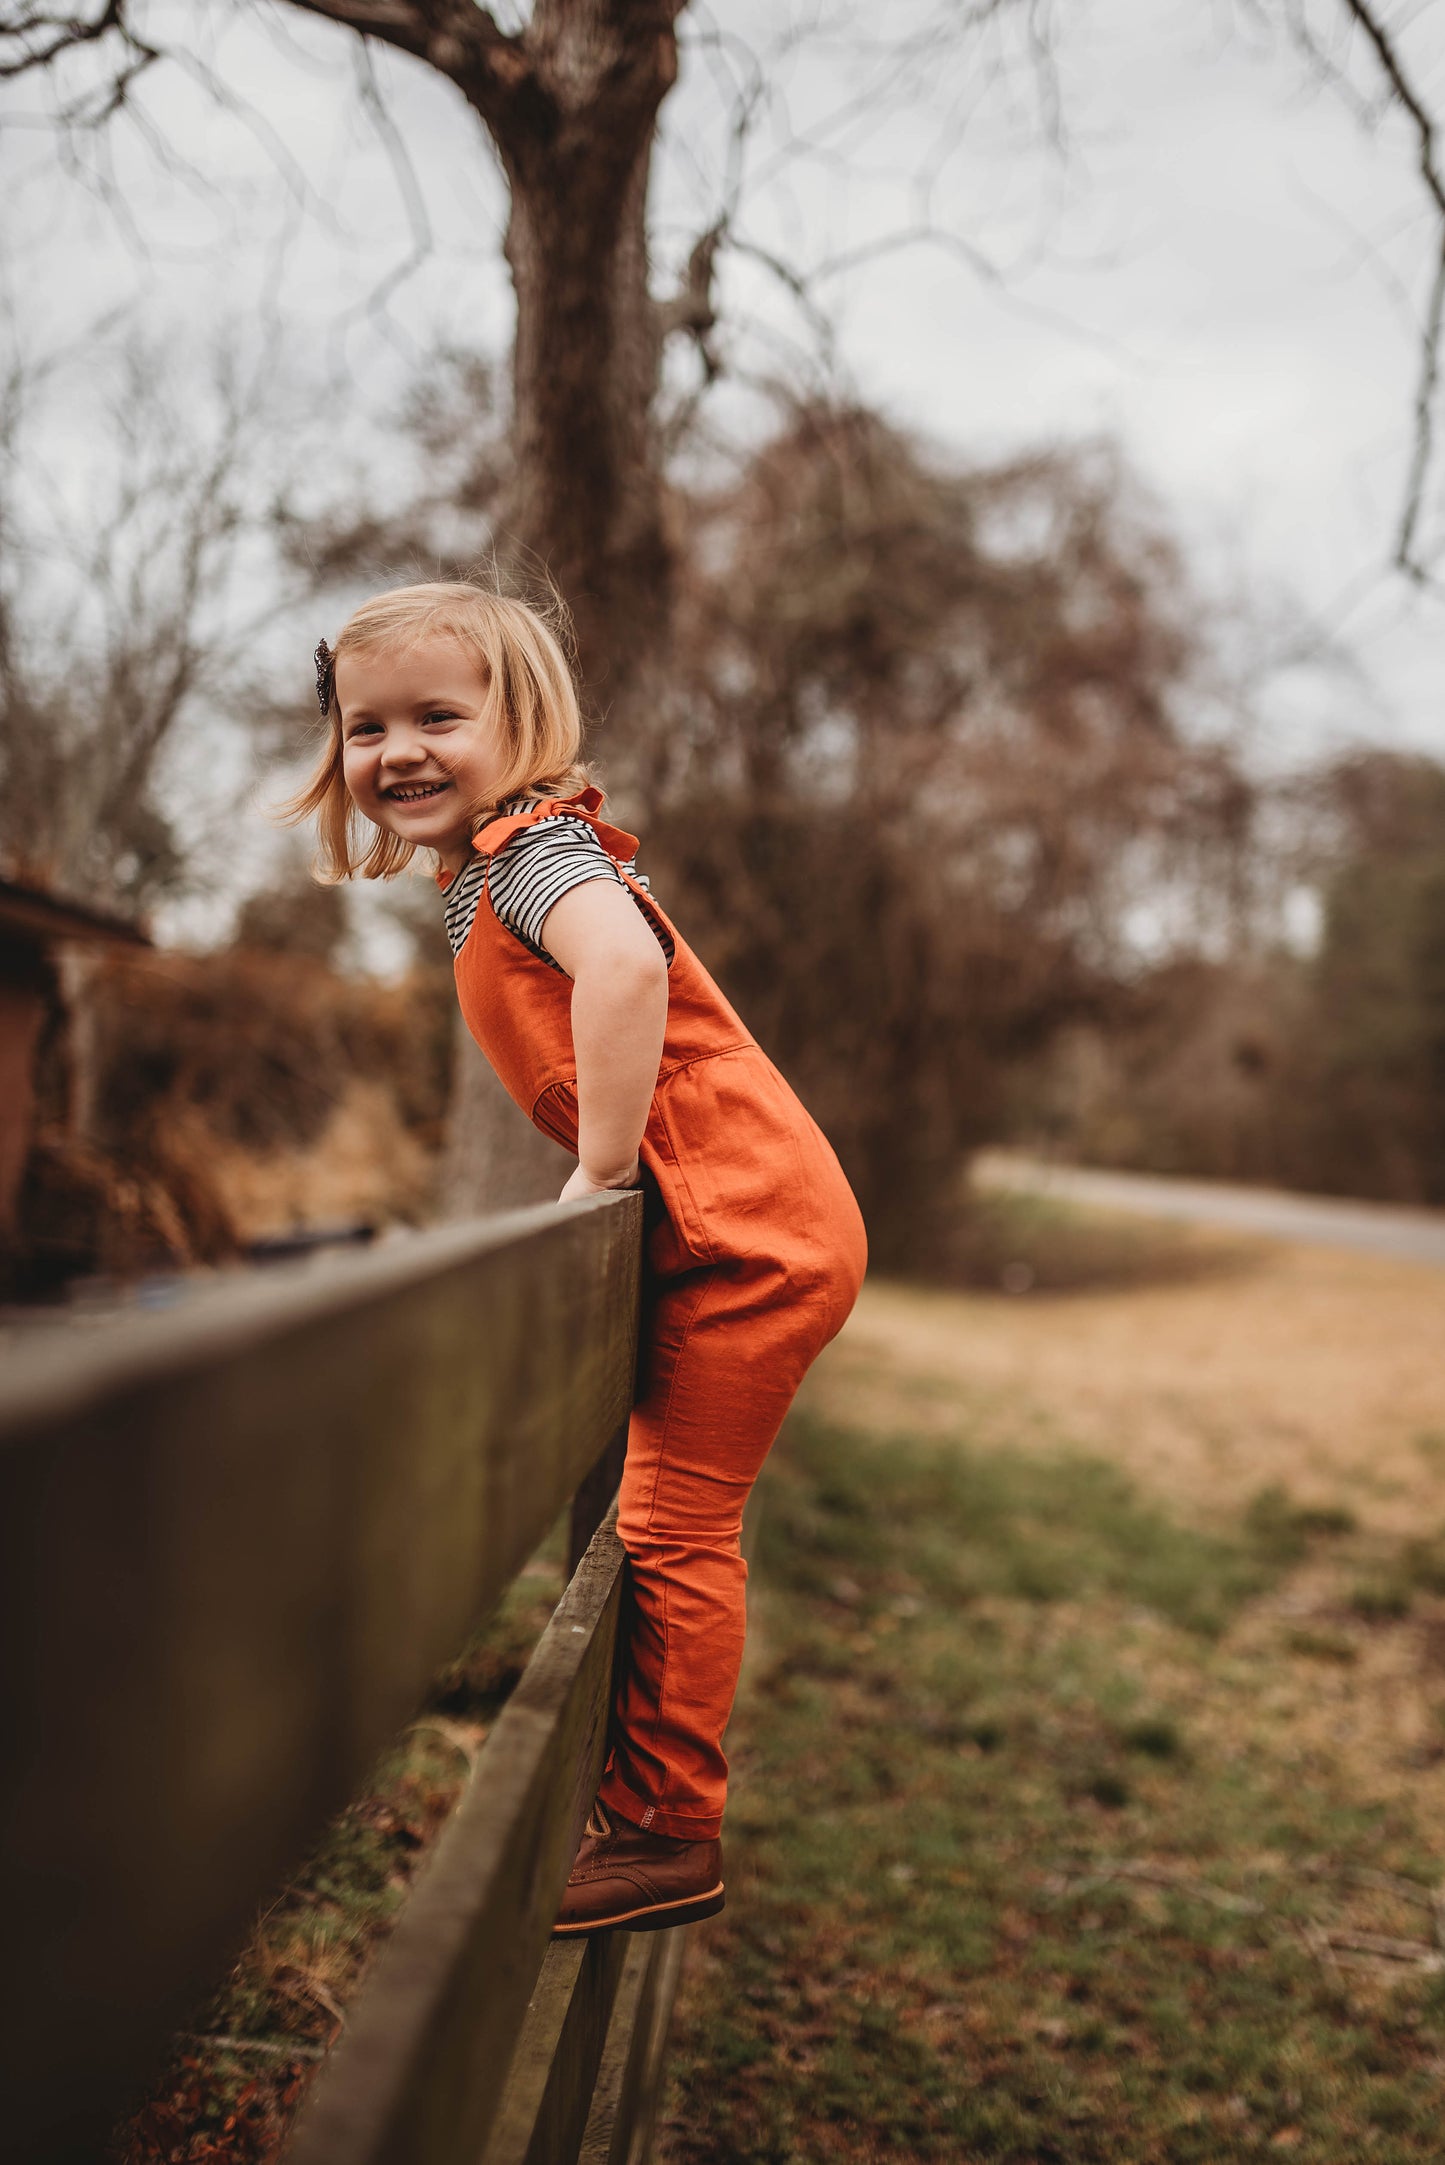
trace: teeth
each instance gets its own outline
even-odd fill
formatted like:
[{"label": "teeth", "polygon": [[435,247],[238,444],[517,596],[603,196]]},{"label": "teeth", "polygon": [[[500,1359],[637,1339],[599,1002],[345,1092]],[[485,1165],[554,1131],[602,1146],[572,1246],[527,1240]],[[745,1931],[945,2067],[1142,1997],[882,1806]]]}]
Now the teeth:
[{"label": "teeth", "polygon": [[391,800],[405,802],[420,801],[440,793],[446,785],[436,784],[410,788],[394,787],[387,792]]}]

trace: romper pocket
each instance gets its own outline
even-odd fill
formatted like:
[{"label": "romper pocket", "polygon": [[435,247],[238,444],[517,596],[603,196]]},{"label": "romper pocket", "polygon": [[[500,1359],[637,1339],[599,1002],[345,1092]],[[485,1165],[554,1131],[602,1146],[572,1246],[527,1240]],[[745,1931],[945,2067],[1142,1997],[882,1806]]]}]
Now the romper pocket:
[{"label": "romper pocket", "polygon": [[[658,1088],[650,1134],[663,1130],[690,1249],[700,1262],[721,1262],[727,1259],[776,1263],[790,1281],[805,1282],[829,1270],[830,1227],[836,1215],[836,1188],[847,1189],[830,1149],[787,1084],[759,1048],[749,1045],[700,1058],[666,1076]],[[668,1174],[659,1166],[659,1178],[668,1186]]]},{"label": "romper pocket", "polygon": [[662,1275],[669,1276],[715,1261],[713,1246],[689,1173],[697,1173],[696,1158],[690,1158],[685,1145],[680,1150],[671,1098],[675,1074],[660,1079],[641,1145],[641,1156],[658,1189],[666,1219],[655,1231],[649,1251],[655,1269]]}]

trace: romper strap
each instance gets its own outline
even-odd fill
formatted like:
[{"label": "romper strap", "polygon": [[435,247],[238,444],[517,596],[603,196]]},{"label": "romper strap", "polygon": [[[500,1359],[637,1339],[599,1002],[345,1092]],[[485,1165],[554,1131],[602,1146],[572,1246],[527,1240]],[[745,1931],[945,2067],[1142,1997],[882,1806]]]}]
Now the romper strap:
[{"label": "romper strap", "polygon": [[539,801],[520,813],[505,815],[491,821],[472,838],[472,849],[489,858],[496,856],[519,831],[545,818],[563,814],[584,819],[592,825],[604,849],[620,863],[627,863],[636,855],[639,845],[637,838],[597,818],[596,814],[604,800],[601,791],[590,786],[572,797]]}]

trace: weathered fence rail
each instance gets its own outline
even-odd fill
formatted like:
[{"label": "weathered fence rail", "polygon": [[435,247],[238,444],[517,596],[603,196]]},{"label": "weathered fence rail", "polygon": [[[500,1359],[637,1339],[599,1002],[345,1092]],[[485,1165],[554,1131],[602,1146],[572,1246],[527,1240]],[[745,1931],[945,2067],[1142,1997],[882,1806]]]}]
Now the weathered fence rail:
[{"label": "weathered fence rail", "polygon": [[[642,1227],[640,1199],[628,1195],[514,1214],[196,1294],[182,1309],[26,1345],[0,1379],[0,1904],[4,2155],[34,2165],[93,2162],[116,2113],[153,2070],[171,2030],[232,1951],[257,1905],[284,1877],[569,1502],[579,1550],[614,1484],[634,1383]],[[678,1933],[549,1945],[549,1930],[601,1765],[623,1575],[622,1552],[607,1521],[592,1540],[305,2109],[288,2156],[298,2165],[621,2165],[640,2156],[680,1948]]]}]

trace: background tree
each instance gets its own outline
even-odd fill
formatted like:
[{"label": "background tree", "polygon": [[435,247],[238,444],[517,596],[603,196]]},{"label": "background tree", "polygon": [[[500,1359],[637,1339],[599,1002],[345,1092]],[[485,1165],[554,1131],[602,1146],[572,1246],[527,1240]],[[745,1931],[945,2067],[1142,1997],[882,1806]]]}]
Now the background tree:
[{"label": "background tree", "polygon": [[1373,749],[1330,759],[1277,785],[1252,841],[1261,880],[1316,900],[1320,920],[1313,938],[1287,938],[1278,914],[1271,932],[1240,923],[1226,940],[1194,943],[1126,981],[1105,1028],[1089,1017],[1054,1041],[1012,1106],[1016,1130],[1090,1161],[1423,1204],[1445,1203],[1445,767],[1425,756]]},{"label": "background tree", "polygon": [[1309,1026],[1295,1061],[1311,1185],[1341,1187],[1405,1202],[1445,1203],[1445,768],[1424,757],[1377,752],[1338,762],[1321,776],[1319,788],[1338,826],[1338,841],[1322,882],[1323,921],[1318,954],[1308,971]]},{"label": "background tree", "polygon": [[[197,847],[201,772],[192,731],[201,716],[227,712],[239,723],[248,705],[247,623],[236,618],[233,589],[243,560],[265,550],[262,505],[275,468],[276,406],[271,375],[213,355],[208,379],[198,387],[194,365],[134,336],[88,355],[85,389],[110,381],[85,431],[48,428],[46,407],[76,396],[65,370],[13,360],[0,390],[0,853],[11,873],[120,910],[144,910],[183,884]],[[176,776],[189,762],[193,808],[188,830]],[[82,502],[64,473],[81,462],[86,476]]]},{"label": "background tree", "polygon": [[692,510],[680,647],[687,658],[688,726],[650,828],[662,893],[685,898],[692,935],[837,1144],[862,1200],[880,1262],[922,1264],[958,1210],[958,1174],[970,1150],[998,1132],[1021,1067],[1075,1017],[1108,1014],[1129,971],[1131,913],[1186,889],[1193,920],[1238,892],[1252,833],[1254,795],[1227,746],[1185,726],[1202,696],[1198,620],[1177,555],[1104,446],[986,469],[952,468],[867,411],[798,408],[728,488]]}]

